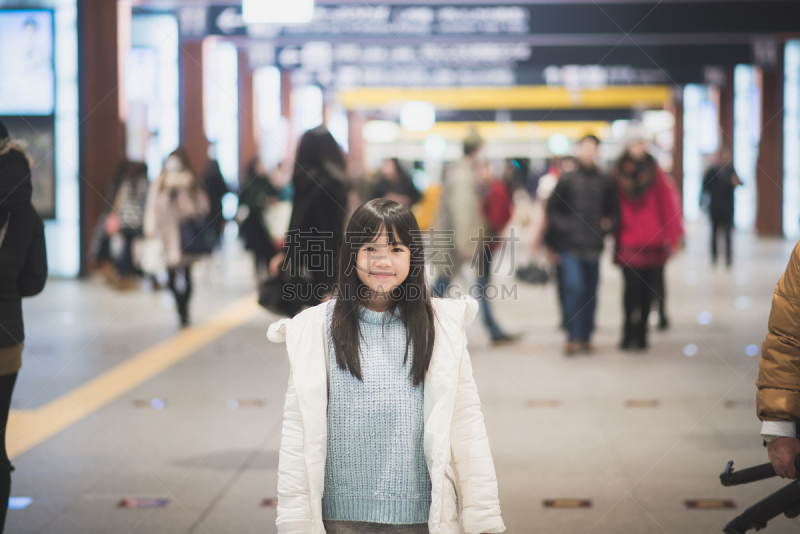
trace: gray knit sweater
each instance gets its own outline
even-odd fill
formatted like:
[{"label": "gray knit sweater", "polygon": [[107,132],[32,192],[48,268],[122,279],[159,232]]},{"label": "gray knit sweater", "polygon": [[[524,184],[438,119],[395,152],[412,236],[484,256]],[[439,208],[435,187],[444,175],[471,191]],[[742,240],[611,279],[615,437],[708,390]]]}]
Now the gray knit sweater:
[{"label": "gray knit sweater", "polygon": [[336,363],[330,328],[333,308],[332,302],[328,307],[328,342],[330,362],[330,385],[328,407],[328,435],[322,515],[325,520],[372,522],[392,524],[427,523],[431,499],[431,485],[423,448],[424,409],[422,385],[415,387],[409,373],[412,358],[403,366],[406,338],[402,321],[386,312],[377,312],[361,307],[361,366],[363,382],[352,376],[349,371],[340,369]]}]

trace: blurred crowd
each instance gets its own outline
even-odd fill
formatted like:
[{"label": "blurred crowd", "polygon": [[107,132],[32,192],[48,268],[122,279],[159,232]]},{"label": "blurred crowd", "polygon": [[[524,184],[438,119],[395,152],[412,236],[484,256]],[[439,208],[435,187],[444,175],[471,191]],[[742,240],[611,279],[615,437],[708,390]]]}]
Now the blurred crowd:
[{"label": "blurred crowd", "polygon": [[[155,289],[165,286],[173,293],[180,323],[188,326],[193,264],[219,247],[227,224],[236,224],[244,248],[252,254],[256,286],[275,285],[280,277],[297,276],[309,288],[297,302],[279,309],[288,315],[319,302],[333,283],[334,250],[342,245],[343,230],[350,213],[363,202],[383,196],[410,207],[420,222],[431,257],[429,282],[436,296],[448,295],[453,278],[461,277],[480,302],[483,321],[494,345],[512,342],[520,337],[499,325],[492,310],[492,274],[500,263],[510,263],[518,281],[539,284],[552,281],[561,310],[560,326],[566,333],[564,354],[592,353],[601,258],[608,242],[625,283],[622,298],[624,313],[619,349],[646,350],[651,309],[656,313],[655,327],[669,329],[664,270],[668,260],[680,251],[684,236],[681,195],[675,183],[650,150],[647,137],[634,127],[629,130],[621,153],[611,160],[600,160],[600,139],[590,134],[577,141],[570,154],[551,157],[543,173],[533,173],[527,163],[514,158],[491,160],[485,156],[485,142],[474,129],[463,140],[463,156],[444,165],[441,176],[419,179],[417,165],[392,157],[383,160],[374,173],[356,178],[349,175],[346,156],[327,128],[317,127],[301,136],[291,165],[281,164],[268,171],[258,157],[251,161],[237,187],[232,187],[222,176],[218,162],[212,158],[202,178],[194,175],[181,147],[168,156],[157,178],[150,182],[146,164],[124,160],[119,166],[107,194],[108,210],[98,225],[92,252],[100,270],[115,288],[128,291],[148,279]],[[733,190],[741,184],[733,169],[731,151],[724,148],[705,176],[700,201],[712,220],[712,259],[716,262],[718,237],[724,240],[727,266],[732,262]],[[513,216],[522,209],[525,217]]]}]

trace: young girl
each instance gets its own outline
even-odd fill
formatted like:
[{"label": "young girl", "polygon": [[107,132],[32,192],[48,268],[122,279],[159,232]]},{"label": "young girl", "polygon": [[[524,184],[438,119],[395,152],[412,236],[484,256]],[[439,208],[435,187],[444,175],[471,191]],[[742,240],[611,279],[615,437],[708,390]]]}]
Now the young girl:
[{"label": "young girl", "polygon": [[506,530],[500,514],[496,477],[467,347],[465,328],[478,311],[475,299],[431,299],[424,272],[424,249],[416,220],[407,207],[391,200],[378,198],[359,207],[349,220],[340,257],[335,298],[270,325],[268,339],[287,343],[290,366],[279,461],[277,524],[279,533],[410,533],[468,534],[499,533]]}]

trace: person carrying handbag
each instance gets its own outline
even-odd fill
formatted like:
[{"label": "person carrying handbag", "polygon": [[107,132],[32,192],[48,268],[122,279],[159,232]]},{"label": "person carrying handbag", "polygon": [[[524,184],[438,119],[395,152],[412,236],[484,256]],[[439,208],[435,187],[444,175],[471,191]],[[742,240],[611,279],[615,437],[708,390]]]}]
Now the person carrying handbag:
[{"label": "person carrying handbag", "polygon": [[325,300],[332,292],[334,281],[334,254],[342,245],[347,210],[348,192],[345,157],[335,139],[325,127],[319,126],[304,133],[299,142],[295,159],[292,181],[294,195],[292,211],[283,251],[273,256],[269,264],[270,275],[277,278],[267,280],[261,287],[259,300],[265,308],[282,315],[294,315],[304,308],[314,306]]},{"label": "person carrying handbag", "polygon": [[111,194],[109,195],[111,207],[106,217],[104,227],[106,235],[110,242],[110,250],[114,265],[112,269],[106,269],[105,273],[110,282],[119,290],[128,290],[136,287],[134,276],[138,270],[134,263],[134,256],[133,252],[134,240],[140,237],[142,232],[143,214],[149,183],[146,164],[125,159],[119,164],[113,181]]},{"label": "person carrying handbag", "polygon": [[208,235],[214,233],[203,220],[210,210],[209,199],[201,184],[192,173],[183,150],[179,148],[171,154],[166,160],[161,174],[150,188],[145,209],[144,228],[146,238],[160,238],[161,248],[160,252],[168,271],[169,288],[174,294],[182,328],[189,325],[189,301],[192,292],[191,265],[204,254],[210,253]]}]

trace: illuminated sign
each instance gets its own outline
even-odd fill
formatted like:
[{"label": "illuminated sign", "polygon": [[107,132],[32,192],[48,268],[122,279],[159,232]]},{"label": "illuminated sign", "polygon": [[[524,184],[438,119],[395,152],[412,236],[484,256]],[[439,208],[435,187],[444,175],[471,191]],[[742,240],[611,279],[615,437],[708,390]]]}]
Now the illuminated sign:
[{"label": "illuminated sign", "polygon": [[55,101],[55,80],[53,60],[53,12],[45,10],[0,10],[0,115],[50,115],[54,113]]},{"label": "illuminated sign", "polygon": [[[340,6],[316,6],[312,22],[305,24],[296,24],[279,28],[279,34],[285,36],[302,35],[320,37],[344,35],[357,36],[371,36],[402,35],[409,36],[442,35],[516,35],[530,33],[530,12],[527,7],[510,5],[492,6],[400,6],[378,5],[344,5]],[[222,35],[261,35],[266,30],[254,24],[246,24],[240,6],[211,6],[207,15],[207,33]]]}]

